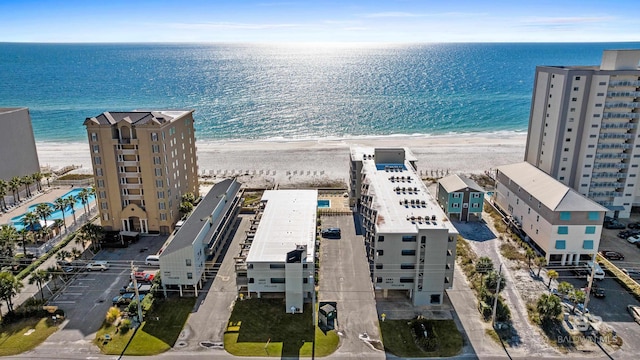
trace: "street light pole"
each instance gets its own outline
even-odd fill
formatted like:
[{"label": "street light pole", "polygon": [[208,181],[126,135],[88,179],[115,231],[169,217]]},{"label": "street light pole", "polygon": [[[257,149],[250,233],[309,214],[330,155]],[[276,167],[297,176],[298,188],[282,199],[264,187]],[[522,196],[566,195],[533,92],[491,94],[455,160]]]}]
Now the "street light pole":
[{"label": "street light pole", "polygon": [[494,301],[492,313],[492,326],[495,330],[495,323],[497,308],[497,301],[498,299],[500,286],[501,278],[502,263],[501,263],[499,268],[497,284],[495,293],[494,294]]},{"label": "street light pole", "polygon": [[142,310],[141,305],[137,283],[137,280],[135,276],[135,269],[133,263],[133,261],[131,261],[131,276],[134,288],[135,298],[136,296],[135,301],[137,302],[137,306],[138,320],[140,325],[142,324],[143,318]]}]

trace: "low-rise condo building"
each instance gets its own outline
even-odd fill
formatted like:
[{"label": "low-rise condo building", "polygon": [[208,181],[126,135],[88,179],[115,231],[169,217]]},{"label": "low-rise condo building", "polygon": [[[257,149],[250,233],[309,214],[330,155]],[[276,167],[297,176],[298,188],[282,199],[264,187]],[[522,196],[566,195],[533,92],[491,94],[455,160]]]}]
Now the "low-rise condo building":
[{"label": "low-rise condo building", "polygon": [[247,236],[246,242],[242,244],[240,253],[236,260],[237,283],[240,294],[259,297],[272,296],[282,296],[285,300],[286,312],[299,313],[303,311],[304,298],[311,300],[314,294],[315,250],[317,223],[317,190],[266,190],[262,197],[261,210],[257,215]]},{"label": "low-rise condo building", "polygon": [[484,190],[474,181],[464,176],[454,175],[444,177],[438,181],[437,199],[443,209],[449,218],[455,217],[461,221],[478,220],[482,218],[483,207],[484,203]]},{"label": "low-rise condo building", "polygon": [[189,193],[199,196],[198,174],[194,127],[193,110],[164,110],[156,111],[107,112],[84,121],[88,135],[95,181],[96,199],[103,227],[109,231],[133,231],[143,233],[169,234],[173,229],[180,216],[179,208],[182,196]]},{"label": "low-rise condo building", "polygon": [[600,66],[538,66],[536,70],[525,154],[525,160],[581,194],[608,208],[611,215],[626,218],[630,215],[632,206],[640,206],[640,189],[638,176],[640,169],[640,133],[637,128],[640,121],[640,50],[605,50]]},{"label": "low-rise condo building", "polygon": [[352,188],[352,194],[360,194],[356,202],[363,221],[365,247],[371,270],[371,276],[375,290],[384,297],[388,296],[390,291],[403,293],[412,300],[413,306],[436,305],[443,304],[444,290],[452,287],[456,253],[457,232],[415,171],[415,160],[406,157],[406,148],[376,148],[371,151],[367,149],[352,149],[351,167],[352,177],[359,178],[360,190],[354,192]]},{"label": "low-rise condo building", "polygon": [[239,212],[241,203],[241,184],[230,178],[215,185],[194,209],[190,215],[169,239],[167,244],[158,257],[163,287],[165,291],[169,288],[177,287],[181,297],[184,289],[193,290],[193,295],[198,296],[198,291],[202,286],[202,281],[206,279],[206,271],[212,269],[217,266],[225,252],[231,239],[229,235]]},{"label": "low-rise condo building", "polygon": [[40,166],[37,153],[29,109],[25,107],[19,108],[0,108],[0,152],[4,155],[0,157],[0,179],[8,181],[15,177],[30,176],[40,171]]},{"label": "low-rise condo building", "polygon": [[546,259],[550,265],[574,265],[594,259],[598,249],[606,208],[585,197],[527,162],[498,167],[496,174],[496,190],[494,194],[494,203],[517,224],[527,239]]}]

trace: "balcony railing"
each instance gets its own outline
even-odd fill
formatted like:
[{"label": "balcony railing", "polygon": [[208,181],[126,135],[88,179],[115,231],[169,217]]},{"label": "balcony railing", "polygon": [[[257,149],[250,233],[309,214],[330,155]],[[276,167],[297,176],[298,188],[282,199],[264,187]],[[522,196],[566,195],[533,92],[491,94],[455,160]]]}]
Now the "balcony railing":
[{"label": "balcony railing", "polygon": [[589,197],[619,197],[623,196],[623,193],[621,192],[610,191],[607,191],[603,192],[589,192]]},{"label": "balcony railing", "polygon": [[604,122],[600,125],[602,129],[632,129],[637,127],[637,123],[619,122]]},{"label": "balcony railing", "polygon": [[640,97],[640,91],[611,91],[607,92],[607,97],[631,97],[635,98]]},{"label": "balcony railing", "polygon": [[605,104],[605,108],[632,108],[632,109],[636,108],[640,108],[640,103],[638,102],[608,102],[606,103]]},{"label": "balcony railing", "polygon": [[628,167],[627,164],[621,163],[595,163],[594,166],[594,168],[607,168],[624,169]]},{"label": "balcony railing", "polygon": [[620,143],[598,143],[597,148],[600,149],[631,149],[633,145],[632,144]]},{"label": "balcony railing", "polygon": [[591,184],[591,187],[601,188],[603,187],[618,188],[622,188],[624,187],[624,183],[620,182],[595,182]]},{"label": "balcony railing", "polygon": [[640,113],[634,113],[628,112],[622,113],[610,112],[606,112],[603,114],[603,118],[608,119],[640,119]]},{"label": "balcony railing", "polygon": [[630,158],[630,154],[622,153],[599,153],[595,155],[596,160],[597,159],[626,159]]},{"label": "balcony railing", "polygon": [[618,179],[622,178],[626,178],[628,175],[627,173],[611,172],[600,172],[596,173],[592,173],[592,178],[618,178]]},{"label": "balcony railing", "polygon": [[640,81],[620,80],[616,81],[610,81],[609,86],[631,86],[640,87]]},{"label": "balcony railing", "polygon": [[598,136],[602,139],[631,139],[635,137],[635,135],[634,134],[620,133],[603,133]]}]

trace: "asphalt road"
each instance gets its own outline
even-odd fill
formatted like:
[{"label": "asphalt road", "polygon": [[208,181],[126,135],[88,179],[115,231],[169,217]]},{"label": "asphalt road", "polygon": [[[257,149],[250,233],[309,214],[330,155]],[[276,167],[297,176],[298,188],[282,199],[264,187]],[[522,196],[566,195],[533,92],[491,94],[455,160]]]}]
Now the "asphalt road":
[{"label": "asphalt road", "polygon": [[341,239],[322,239],[320,247],[320,260],[319,301],[337,301],[337,329],[341,334],[341,344],[338,349],[330,358],[340,359],[344,358],[359,359],[385,359],[385,352],[374,349],[359,338],[360,334],[367,333],[370,339],[380,339],[375,297],[364,246],[363,237],[356,234],[353,216],[324,216],[322,220],[322,227],[339,227],[341,231]]}]

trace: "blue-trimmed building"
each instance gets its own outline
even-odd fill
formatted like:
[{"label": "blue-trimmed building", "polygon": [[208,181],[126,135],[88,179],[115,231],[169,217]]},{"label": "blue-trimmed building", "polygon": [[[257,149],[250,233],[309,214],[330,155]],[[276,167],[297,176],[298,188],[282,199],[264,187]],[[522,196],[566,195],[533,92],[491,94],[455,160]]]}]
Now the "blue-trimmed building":
[{"label": "blue-trimmed building", "polygon": [[482,218],[484,191],[476,182],[466,177],[458,175],[450,175],[440,179],[438,184],[437,197],[439,204],[449,218],[454,217],[461,221],[478,220]]}]

